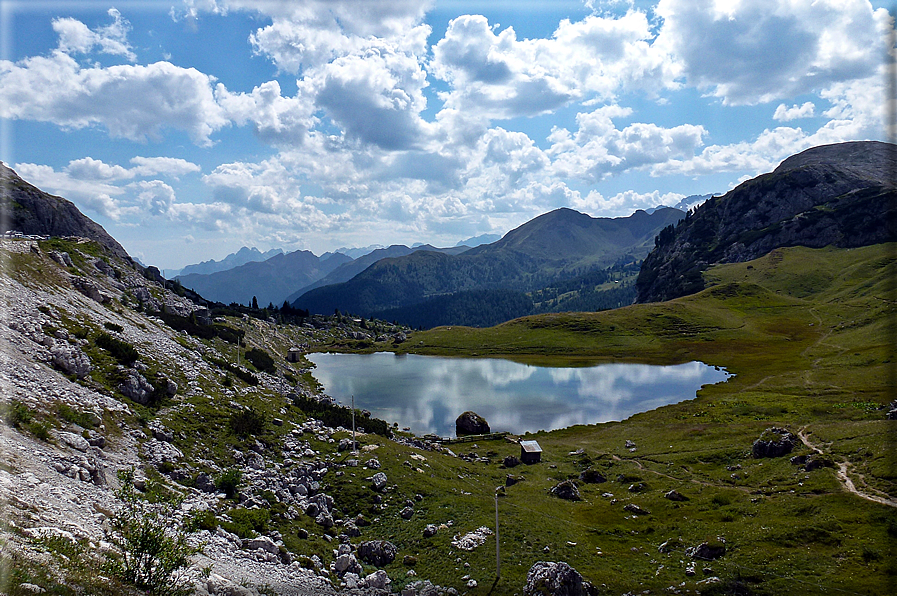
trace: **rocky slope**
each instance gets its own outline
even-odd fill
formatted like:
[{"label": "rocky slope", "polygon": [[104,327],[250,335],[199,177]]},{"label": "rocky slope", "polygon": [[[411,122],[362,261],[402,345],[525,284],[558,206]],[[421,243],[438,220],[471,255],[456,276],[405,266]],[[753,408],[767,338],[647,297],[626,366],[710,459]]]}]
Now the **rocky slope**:
[{"label": "rocky slope", "polygon": [[[118,470],[136,469],[137,487],[158,485],[184,498],[172,524],[181,524],[202,511],[219,512],[226,502],[211,480],[226,469],[212,450],[215,441],[169,428],[201,411],[226,414],[248,400],[258,409],[286,412],[284,391],[313,396],[304,382],[284,388],[284,377],[291,369],[286,363],[277,363],[278,375],[240,367],[251,385],[222,376],[223,340],[204,341],[172,329],[153,313],[204,318],[206,310],[166,289],[134,266],[87,239],[66,241],[2,240],[0,256],[8,267],[0,282],[5,305],[0,333],[0,381],[2,385],[0,439],[0,496],[4,550],[0,567],[17,571],[0,576],[0,588],[16,594],[63,585],[93,593],[131,593],[127,585],[73,577],[70,552],[60,559],[59,543],[85,546],[83,566],[99,569],[101,554],[112,547],[107,541],[110,519],[121,504],[116,497]],[[276,531],[248,541],[215,527],[189,534],[190,544],[203,547],[186,571],[187,584],[198,594],[265,594],[332,595],[342,586],[352,593],[385,593],[385,573],[363,572],[360,563],[338,572],[321,559],[286,550]],[[283,431],[265,445],[256,441],[258,451],[235,452],[226,457],[242,476],[240,495],[246,508],[275,491],[284,515],[304,515],[313,502],[324,527],[355,527],[348,521],[330,517],[333,500],[320,485],[338,449],[333,437],[338,431],[312,419],[283,417],[272,428]],[[245,326],[250,347],[277,331],[272,325],[256,321],[231,321],[232,326]],[[136,349],[137,357],[129,363],[111,357],[100,336]],[[322,325],[276,343],[281,347],[315,336],[336,337],[337,328]],[[220,428],[204,428],[220,438]],[[432,586],[433,594],[447,593]]]},{"label": "rocky slope", "polygon": [[130,259],[123,247],[99,225],[82,214],[73,203],[63,198],[46,193],[20,178],[15,172],[0,162],[0,233],[12,231],[28,235],[53,236],[75,236],[88,238],[97,241],[118,257]]},{"label": "rocky slope", "polygon": [[638,279],[638,302],[663,301],[700,291],[705,286],[700,274],[714,263],[744,262],[760,257],[779,247],[804,246],[817,248],[831,245],[844,248],[864,246],[893,240],[897,236],[890,220],[897,195],[892,176],[897,164],[893,145],[872,141],[846,143],[816,147],[787,159],[772,172],[747,181],[721,197],[715,197],[705,202],[677,225],[663,230],[657,239],[655,248],[645,260]]}]

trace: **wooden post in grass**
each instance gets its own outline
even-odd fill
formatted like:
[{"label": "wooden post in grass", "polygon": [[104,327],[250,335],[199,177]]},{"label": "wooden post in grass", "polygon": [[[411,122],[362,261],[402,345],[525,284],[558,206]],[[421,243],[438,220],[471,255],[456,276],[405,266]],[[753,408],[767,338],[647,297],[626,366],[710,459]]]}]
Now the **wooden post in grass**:
[{"label": "wooden post in grass", "polygon": [[496,582],[500,577],[500,551],[499,528],[498,505],[498,493],[496,492],[494,496],[495,500],[495,516],[496,520],[495,524],[496,546]]},{"label": "wooden post in grass", "polygon": [[357,452],[356,435],[355,418],[354,397],[354,393],[351,397],[352,409],[352,451],[353,455],[358,453]]}]

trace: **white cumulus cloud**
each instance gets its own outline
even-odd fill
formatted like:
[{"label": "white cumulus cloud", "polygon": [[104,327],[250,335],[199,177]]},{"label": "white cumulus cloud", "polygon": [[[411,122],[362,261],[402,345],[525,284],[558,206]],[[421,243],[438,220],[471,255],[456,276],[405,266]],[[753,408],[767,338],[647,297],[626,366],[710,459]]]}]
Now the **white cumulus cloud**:
[{"label": "white cumulus cloud", "polygon": [[889,20],[885,9],[873,9],[868,0],[745,0],[738,2],[721,2],[714,0],[659,0],[655,11],[664,21],[655,45],[670,53],[681,66],[681,74],[688,84],[708,91],[728,104],[757,104],[794,96],[828,87],[833,83],[865,77],[874,72],[883,51],[882,27]]},{"label": "white cumulus cloud", "polygon": [[213,95],[211,85],[215,79],[192,68],[182,68],[165,61],[146,65],[119,65],[106,68],[98,67],[82,68],[67,54],[57,51],[48,57],[31,57],[20,62],[0,61],[0,116],[13,119],[26,119],[53,123],[63,127],[80,128],[96,125],[104,126],[112,136],[139,141],[161,137],[163,129],[170,127],[188,132],[197,144],[210,145],[210,135],[229,123]]},{"label": "white cumulus cloud", "polygon": [[796,105],[789,107],[784,104],[780,104],[776,109],[772,119],[778,121],[789,121],[797,119],[812,117],[815,115],[815,105],[811,102],[806,102],[800,106]]},{"label": "white cumulus cloud", "polygon": [[136,61],[136,56],[127,40],[127,35],[131,28],[131,24],[114,8],[110,8],[107,13],[113,20],[112,24],[92,30],[82,22],[70,17],[53,19],[52,26],[59,37],[58,47],[60,51],[67,53],[80,53],[85,54],[91,52],[93,48],[99,46],[101,52],[112,55],[120,55],[132,62]]}]

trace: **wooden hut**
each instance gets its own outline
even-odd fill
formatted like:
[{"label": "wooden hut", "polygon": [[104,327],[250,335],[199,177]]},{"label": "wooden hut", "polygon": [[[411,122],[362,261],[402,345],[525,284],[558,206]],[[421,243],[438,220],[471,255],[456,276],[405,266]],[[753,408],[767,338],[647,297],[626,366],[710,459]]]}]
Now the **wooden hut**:
[{"label": "wooden hut", "polygon": [[299,362],[303,352],[302,348],[297,346],[293,346],[288,350],[287,359],[288,362]]},{"label": "wooden hut", "polygon": [[520,459],[522,463],[528,464],[539,463],[541,460],[542,449],[536,440],[528,440],[526,441],[520,441],[521,451]]}]

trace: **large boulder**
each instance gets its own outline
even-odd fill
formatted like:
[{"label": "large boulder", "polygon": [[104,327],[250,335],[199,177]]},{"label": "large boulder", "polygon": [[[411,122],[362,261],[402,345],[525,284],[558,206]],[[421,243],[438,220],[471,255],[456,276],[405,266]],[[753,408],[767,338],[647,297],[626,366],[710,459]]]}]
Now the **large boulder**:
[{"label": "large boulder", "polygon": [[694,559],[707,561],[717,559],[725,555],[726,551],[725,544],[719,541],[714,541],[710,542],[704,542],[695,547],[686,548],[686,555]]},{"label": "large boulder", "polygon": [[607,481],[607,479],[602,473],[595,469],[590,467],[582,472],[579,477],[580,481],[589,484],[603,483]]},{"label": "large boulder", "polygon": [[577,484],[571,480],[566,480],[557,484],[550,490],[550,494],[562,499],[574,501],[579,501],[581,498]]},{"label": "large boulder", "polygon": [[85,378],[92,370],[92,365],[90,360],[78,347],[63,343],[56,343],[51,349],[52,361],[54,365],[65,373],[74,375],[80,379]]},{"label": "large boulder", "polygon": [[573,568],[564,562],[551,562],[539,561],[532,566],[527,575],[526,583],[523,590],[524,596],[591,596],[597,594],[597,590],[588,582]]},{"label": "large boulder", "polygon": [[125,378],[118,388],[121,394],[142,405],[147,405],[152,398],[156,388],[148,382],[146,378],[134,369],[123,369]]},{"label": "large boulder", "polygon": [[456,420],[456,436],[460,437],[464,436],[486,434],[491,433],[490,428],[486,420],[481,416],[471,411],[466,411],[459,416]]},{"label": "large boulder", "polygon": [[378,492],[382,491],[386,488],[388,481],[386,474],[382,472],[378,472],[371,477],[372,486],[373,490]]},{"label": "large boulder", "polygon": [[753,443],[752,452],[754,458],[760,458],[779,457],[790,453],[799,440],[788,430],[775,427],[772,427],[765,430],[761,436]]},{"label": "large boulder", "polygon": [[361,543],[358,547],[357,552],[359,557],[365,562],[377,567],[381,567],[389,564],[395,559],[397,552],[397,547],[389,541],[381,540],[373,540]]}]

